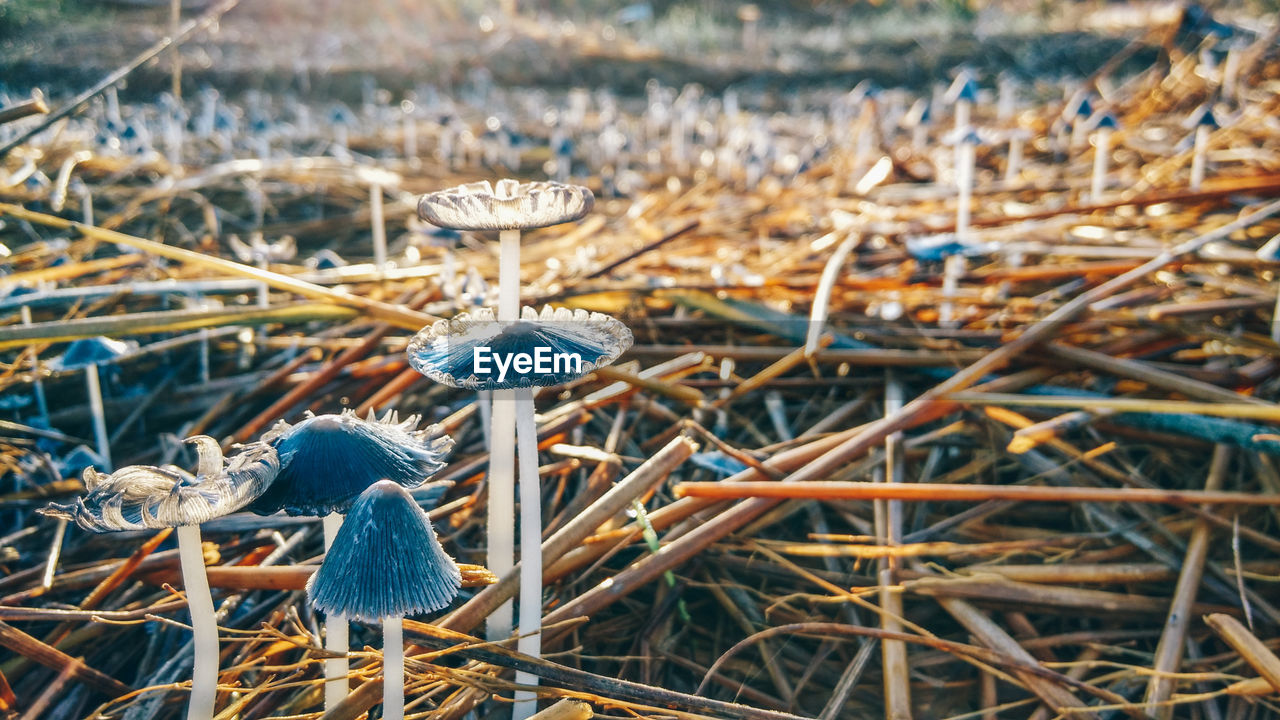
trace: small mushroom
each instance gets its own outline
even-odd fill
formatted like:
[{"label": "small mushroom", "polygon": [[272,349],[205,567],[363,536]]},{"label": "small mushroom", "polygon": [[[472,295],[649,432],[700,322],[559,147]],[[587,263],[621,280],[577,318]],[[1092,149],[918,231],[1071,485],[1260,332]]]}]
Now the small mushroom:
[{"label": "small mushroom", "polygon": [[329,616],[372,623],[382,623],[384,635],[383,660],[384,673],[382,717],[386,720],[402,720],[404,711],[403,616],[435,612],[447,606],[456,597],[461,586],[461,574],[455,562],[440,545],[427,515],[401,486],[392,481],[380,481],[367,488],[353,504],[347,518],[320,567],[307,583],[307,597],[312,606]]},{"label": "small mushroom", "polygon": [[90,467],[82,475],[88,494],[68,505],[50,504],[40,513],[76,523],[80,527],[94,533],[176,527],[182,572],[193,631],[194,651],[191,695],[186,716],[188,720],[208,720],[213,717],[218,675],[218,633],[214,608],[206,577],[199,524],[241,509],[267,488],[280,468],[276,449],[262,443],[253,443],[229,460],[225,460],[217,440],[207,436],[195,436],[186,441],[195,444],[199,459],[195,476],[174,467],[129,466],[106,475]]}]

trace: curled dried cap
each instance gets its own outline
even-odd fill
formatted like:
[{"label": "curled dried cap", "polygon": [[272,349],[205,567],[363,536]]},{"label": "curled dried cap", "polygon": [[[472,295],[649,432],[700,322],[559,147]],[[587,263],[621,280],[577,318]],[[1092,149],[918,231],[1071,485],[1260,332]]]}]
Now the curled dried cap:
[{"label": "curled dried cap", "polygon": [[289,515],[323,516],[331,512],[345,512],[360,493],[379,480],[389,480],[403,487],[417,487],[446,464],[442,460],[452,448],[452,440],[435,424],[418,431],[419,416],[413,415],[403,421],[392,411],[379,419],[371,412],[365,420],[348,410],[340,414],[313,415],[294,425],[281,420],[260,439],[275,448],[280,457],[280,472],[267,490],[247,508],[254,512],[267,515],[283,509]]},{"label": "curled dried cap", "polygon": [[534,182],[524,183],[504,178],[494,186],[487,181],[466,184],[422,196],[418,205],[419,217],[437,226],[459,230],[505,230],[538,228],[578,220],[591,210],[594,204],[594,196],[587,187],[550,182]]},{"label": "curled dried cap", "polygon": [[614,362],[634,341],[628,328],[615,318],[600,313],[547,306],[540,312],[525,306],[518,321],[497,322],[491,309],[484,308],[437,322],[419,332],[409,343],[407,354],[411,367],[434,381],[454,387],[473,389],[507,389],[519,387],[541,387],[563,384]]},{"label": "curled dried cap", "polygon": [[453,559],[443,550],[427,515],[397,483],[381,480],[367,488],[355,501],[320,568],[307,583],[307,596],[313,607],[327,614],[364,622],[378,622],[386,618],[434,612],[446,606],[456,597],[461,586],[461,573]]},{"label": "curled dried cap", "polygon": [[97,533],[197,525],[240,509],[263,493],[281,468],[275,448],[255,442],[225,461],[217,441],[207,436],[195,436],[186,441],[196,445],[199,460],[195,476],[176,467],[128,466],[109,474],[100,473],[91,467],[85,469],[82,478],[89,493],[69,504],[52,504],[41,510],[42,514],[74,521],[80,528]]}]

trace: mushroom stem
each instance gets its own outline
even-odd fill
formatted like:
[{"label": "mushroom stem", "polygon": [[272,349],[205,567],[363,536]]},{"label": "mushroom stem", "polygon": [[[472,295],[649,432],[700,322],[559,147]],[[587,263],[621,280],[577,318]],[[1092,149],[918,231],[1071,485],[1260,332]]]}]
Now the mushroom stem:
[{"label": "mushroom stem", "polygon": [[89,399],[97,450],[106,471],[110,472],[113,468],[110,452],[109,441],[105,421],[105,416],[99,379],[98,368],[96,364],[90,364],[85,369],[86,386]]},{"label": "mushroom stem", "polygon": [[1008,151],[1006,168],[1004,180],[1008,184],[1012,184],[1017,178],[1021,171],[1024,149],[1024,139],[1019,136],[1015,135],[1010,138]]},{"label": "mushroom stem", "polygon": [[1096,203],[1100,201],[1105,185],[1110,148],[1111,130],[1103,128],[1099,130],[1096,139],[1096,143],[1091,184],[1090,201]]},{"label": "mushroom stem", "polygon": [[[488,507],[488,567],[501,578],[514,566],[514,494],[515,416],[510,412],[502,412],[503,404],[509,410],[515,403],[515,393],[511,390],[494,390],[493,395],[492,429],[490,436],[489,498]],[[520,229],[500,231],[499,294],[496,318],[499,322],[511,322],[519,319],[520,252]],[[512,606],[509,601],[491,615],[486,630],[487,639],[495,640],[508,638],[512,628]]]},{"label": "mushroom stem", "polygon": [[1207,125],[1201,125],[1196,128],[1191,171],[1190,188],[1197,191],[1201,186],[1205,177],[1207,153],[1211,130]]},{"label": "mushroom stem", "polygon": [[[514,526],[515,522],[514,491],[515,417],[511,411],[515,390],[493,390],[492,430],[490,436],[489,495],[487,520],[488,524],[488,539],[487,567],[499,577],[506,575],[514,565]],[[491,641],[506,640],[512,631],[512,604],[509,600],[489,616],[486,627],[486,638]]]},{"label": "mushroom stem", "polygon": [[[521,562],[518,651],[536,658],[541,657],[541,628],[542,606],[541,496],[538,471],[538,453],[532,388],[515,389],[515,412],[519,470]],[[524,720],[536,713],[536,695],[530,691],[520,690],[515,693],[512,720]],[[525,672],[517,672],[515,682],[520,685],[538,685],[538,676]]]},{"label": "mushroom stem", "polygon": [[387,256],[386,235],[383,206],[383,190],[380,184],[374,183],[370,187],[371,227],[375,267],[378,273],[384,273],[387,268]]},{"label": "mushroom stem", "polygon": [[520,246],[521,230],[516,229],[500,231],[499,286],[499,295],[496,319],[500,322],[509,322],[519,320],[520,260]]},{"label": "mushroom stem", "polygon": [[214,608],[205,569],[199,525],[185,525],[177,527],[178,546],[185,593],[192,622],[194,646],[193,660],[192,689],[187,711],[187,720],[210,720],[214,714],[218,674],[218,633]]},{"label": "mushroom stem", "polygon": [[[957,176],[958,189],[957,214],[955,234],[957,241],[964,242],[969,235],[970,215],[975,157],[975,149],[972,142],[964,141],[957,146],[958,155]],[[944,266],[943,291],[944,300],[939,309],[939,321],[945,326],[953,321],[953,308],[951,300],[956,294],[959,279],[966,269],[966,263],[962,255],[957,253],[947,257]]]},{"label": "mushroom stem", "polygon": [[[349,684],[347,679],[349,664],[346,654],[349,650],[348,623],[345,617],[335,615],[325,617],[325,650],[336,653],[343,653],[342,657],[326,659],[324,663],[325,679],[324,704],[326,713],[330,711],[349,694]],[[335,512],[323,517],[324,549],[328,552],[342,524],[343,516]]]},{"label": "mushroom stem", "polygon": [[403,626],[401,617],[388,617],[383,619],[383,637],[384,641],[383,652],[383,699],[382,720],[404,720],[404,657]]}]

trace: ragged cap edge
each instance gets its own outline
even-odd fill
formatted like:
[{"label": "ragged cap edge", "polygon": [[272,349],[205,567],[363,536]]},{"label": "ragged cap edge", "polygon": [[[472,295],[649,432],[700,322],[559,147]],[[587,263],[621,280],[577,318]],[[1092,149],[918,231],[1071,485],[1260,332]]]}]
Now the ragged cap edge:
[{"label": "ragged cap edge", "polygon": [[505,178],[495,188],[487,180],[422,195],[418,204],[418,216],[436,226],[459,230],[508,230],[544,227],[578,220],[594,208],[594,196],[591,190],[582,186],[550,182],[521,183]]}]

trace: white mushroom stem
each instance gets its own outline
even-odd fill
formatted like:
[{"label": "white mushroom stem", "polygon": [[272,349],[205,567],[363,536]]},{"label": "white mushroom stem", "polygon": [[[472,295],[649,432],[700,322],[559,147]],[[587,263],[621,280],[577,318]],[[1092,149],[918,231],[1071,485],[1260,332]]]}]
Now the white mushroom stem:
[{"label": "white mushroom stem", "polygon": [[383,619],[383,656],[384,674],[382,720],[404,720],[404,650],[402,617],[389,617]]},{"label": "white mushroom stem", "polygon": [[1001,78],[998,82],[996,118],[1000,121],[1007,121],[1013,117],[1016,103],[1016,89],[1013,81],[1006,78]]},{"label": "white mushroom stem", "polygon": [[97,450],[104,466],[105,471],[109,472],[113,469],[109,444],[109,437],[106,429],[104,408],[101,393],[97,364],[89,364],[85,370],[86,385],[89,399]]},{"label": "white mushroom stem", "polygon": [[1196,129],[1192,162],[1190,186],[1191,190],[1199,190],[1205,178],[1207,153],[1211,130],[1208,125],[1200,125]]},{"label": "white mushroom stem", "polygon": [[975,148],[973,142],[965,141],[959,144],[958,149],[957,179],[958,189],[958,194],[956,228],[956,237],[962,241],[968,236],[969,231],[972,195],[974,180]]},{"label": "white mushroom stem", "polygon": [[[348,696],[349,690],[348,676],[349,664],[346,654],[349,650],[348,621],[344,616],[326,616],[325,625],[325,649],[334,653],[342,653],[343,657],[326,659],[324,663],[325,677],[324,705],[326,712],[331,712],[336,705]],[[323,517],[324,549],[328,552],[342,524],[343,516],[338,513],[331,513]]]},{"label": "white mushroom stem", "polygon": [[412,164],[416,162],[418,157],[418,148],[417,125],[414,115],[410,112],[403,113],[403,137],[404,153],[407,160]]},{"label": "white mushroom stem", "polygon": [[93,201],[91,191],[86,188],[82,193],[81,201],[82,223],[88,226],[94,226],[94,218]]},{"label": "white mushroom stem", "polygon": [[214,714],[219,662],[218,635],[214,607],[208,584],[203,555],[200,530],[198,525],[177,526],[178,545],[184,586],[193,628],[194,651],[191,695],[186,716],[187,720],[211,720]]},{"label": "white mushroom stem", "polygon": [[[515,487],[514,466],[516,424],[514,414],[510,411],[515,404],[515,392],[511,390],[494,390],[493,404],[489,476],[488,529],[488,568],[500,577],[509,572],[514,566]],[[500,237],[498,322],[512,322],[518,320],[520,271],[520,230],[501,230]],[[508,601],[490,616],[486,628],[486,637],[490,640],[507,639],[512,631],[512,603]]]},{"label": "white mushroom stem", "polygon": [[[518,447],[520,506],[521,572],[519,591],[519,638],[517,648],[523,654],[541,658],[542,577],[541,526],[541,498],[538,469],[538,453],[532,388],[520,388],[513,391],[515,395],[516,434]],[[512,720],[524,720],[536,713],[536,694],[522,690],[515,693]],[[538,676],[525,672],[516,672],[515,683],[522,685],[538,685]]]},{"label": "white mushroom stem", "polygon": [[1095,203],[1100,201],[1105,188],[1110,150],[1111,130],[1107,128],[1100,128],[1097,133],[1091,183],[1090,201]]},{"label": "white mushroom stem", "polygon": [[387,257],[386,234],[383,207],[383,191],[381,185],[374,183],[370,187],[371,228],[375,267],[378,273],[385,273],[387,264]]},{"label": "white mushroom stem", "polygon": [[519,319],[520,265],[520,243],[521,233],[519,229],[500,231],[499,293],[496,319],[500,322],[511,322]]},{"label": "white mushroom stem", "polygon": [[[964,141],[957,146],[958,155],[957,176],[959,191],[957,205],[957,214],[955,235],[957,240],[963,243],[969,235],[970,214],[975,157],[975,149],[972,142]],[[943,290],[944,301],[939,308],[939,322],[945,325],[951,324],[953,317],[953,307],[950,300],[955,296],[960,276],[965,272],[966,264],[963,256],[957,253],[946,258],[944,265]]]},{"label": "white mushroom stem", "polygon": [[[492,430],[490,436],[489,493],[488,508],[488,568],[499,577],[506,575],[514,565],[514,528],[515,522],[514,487],[515,417],[511,411],[514,400],[514,390],[494,390],[493,395]],[[486,627],[486,638],[492,641],[503,640],[509,637],[512,629],[512,602],[508,601],[489,616]]]},{"label": "white mushroom stem", "polygon": [[[971,104],[969,100],[965,99],[960,99],[956,101],[954,110],[956,131],[961,132],[969,126],[971,114]],[[964,159],[962,153],[962,145],[957,145],[954,154],[954,159],[956,170],[956,178],[957,188],[961,183],[960,173],[962,172],[961,167],[964,163]]]},{"label": "white mushroom stem", "polygon": [[1233,47],[1227,51],[1223,73],[1222,88],[1222,96],[1227,99],[1235,99],[1237,92],[1239,71],[1241,64],[1241,54],[1239,50]]},{"label": "white mushroom stem", "polygon": [[1024,147],[1025,141],[1020,135],[1015,134],[1010,137],[1005,175],[1004,180],[1006,184],[1012,183],[1016,180],[1020,173],[1023,160]]}]

